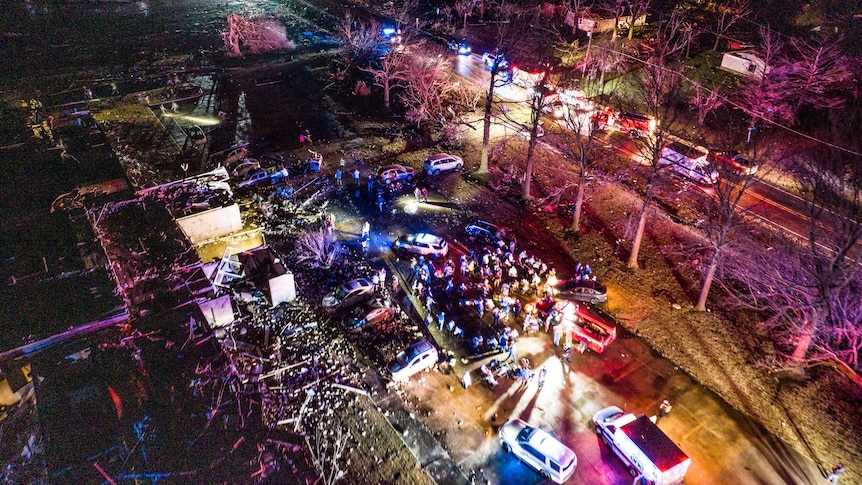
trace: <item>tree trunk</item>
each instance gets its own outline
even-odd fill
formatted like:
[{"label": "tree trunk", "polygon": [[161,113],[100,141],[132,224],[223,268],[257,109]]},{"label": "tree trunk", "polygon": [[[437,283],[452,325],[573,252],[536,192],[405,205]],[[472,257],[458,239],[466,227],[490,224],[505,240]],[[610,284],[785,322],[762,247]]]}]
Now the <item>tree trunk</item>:
[{"label": "tree trunk", "polygon": [[466,29],[466,25],[468,14],[465,12],[463,20],[463,23],[462,30],[464,30]]},{"label": "tree trunk", "polygon": [[492,69],[491,74],[491,80],[485,104],[484,120],[483,141],[480,161],[480,165],[477,171],[478,174],[489,174],[488,151],[490,137],[491,118],[493,99],[493,95],[495,84],[496,69]]},{"label": "tree trunk", "polygon": [[535,127],[528,146],[528,150],[523,188],[522,198],[529,201],[531,197],[530,193],[531,187],[532,169],[533,165],[536,140],[535,137]]},{"label": "tree trunk", "polygon": [[584,194],[584,174],[582,170],[576,194],[576,198],[573,211],[573,220],[569,230],[575,231],[579,231],[581,214],[582,210],[582,206]]},{"label": "tree trunk", "polygon": [[391,111],[390,88],[390,81],[387,75],[384,81],[384,87],[383,85],[384,93],[384,104],[386,112]]},{"label": "tree trunk", "polygon": [[695,309],[697,311],[706,311],[706,303],[711,287],[718,264],[719,260],[720,248],[718,248],[712,254],[709,265]]},{"label": "tree trunk", "polygon": [[801,368],[807,355],[808,351],[813,340],[816,324],[815,319],[809,316],[805,321],[800,332],[796,345],[792,354],[790,363],[792,367]]},{"label": "tree trunk", "polygon": [[643,208],[639,216],[637,229],[632,244],[632,249],[627,263],[627,267],[633,269],[638,269],[638,255],[645,229],[645,228],[649,205],[649,200],[646,200]]}]

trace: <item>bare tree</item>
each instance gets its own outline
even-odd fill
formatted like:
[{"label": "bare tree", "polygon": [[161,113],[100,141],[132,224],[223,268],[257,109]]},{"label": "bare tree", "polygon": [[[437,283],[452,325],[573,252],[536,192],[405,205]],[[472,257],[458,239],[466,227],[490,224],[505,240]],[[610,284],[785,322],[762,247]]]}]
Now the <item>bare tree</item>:
[{"label": "bare tree", "polygon": [[[745,169],[739,174],[731,165],[715,163],[715,168],[720,172],[720,177],[717,183],[713,185],[713,197],[704,199],[704,205],[703,212],[707,217],[701,226],[705,231],[707,237],[709,254],[700,293],[695,307],[696,311],[706,311],[706,305],[716,273],[727,245],[730,241],[734,230],[739,224],[741,220],[742,212],[747,208],[743,206],[743,198],[754,182],[754,170]],[[759,144],[755,143],[751,145],[749,157],[750,167],[758,166],[759,174],[768,169],[765,163],[766,159],[758,150]]]},{"label": "bare tree", "polygon": [[322,482],[326,485],[333,485],[346,476],[346,472],[342,467],[341,459],[349,442],[350,432],[342,426],[333,426],[332,423],[318,422],[314,430],[314,438],[305,437],[306,446],[311,455],[313,464],[320,474]]},{"label": "bare tree", "polygon": [[446,105],[445,100],[453,88],[452,84],[448,82],[451,65],[444,56],[412,56],[406,68],[406,75],[409,80],[406,89],[400,93],[400,98],[408,108],[406,116],[408,120],[427,131],[436,125],[445,124]]},{"label": "bare tree", "polygon": [[532,90],[532,95],[530,99],[530,106],[529,137],[522,196],[524,200],[531,200],[531,187],[533,166],[535,154],[535,148],[538,141],[537,133],[541,118],[547,108],[550,107],[554,99],[559,103],[559,95],[555,94],[551,96],[547,95],[550,90],[549,85],[550,68],[546,65],[536,85]]},{"label": "bare tree", "polygon": [[755,127],[759,120],[782,123],[795,121],[794,105],[792,100],[794,93],[788,76],[789,64],[784,56],[785,44],[775,33],[763,27],[760,31],[761,43],[760,48],[755,51],[765,64],[763,72],[755,72],[754,75],[744,77],[735,93],[736,101],[743,111],[751,117],[751,127]]},{"label": "bare tree", "polygon": [[347,13],[338,26],[338,34],[343,43],[339,53],[347,71],[356,66],[368,66],[379,52],[389,46],[389,39],[382,36],[382,25],[378,22],[373,20],[368,22],[357,20]]},{"label": "bare tree", "polygon": [[657,129],[653,136],[636,138],[636,148],[642,164],[647,166],[646,185],[641,208],[636,214],[637,222],[632,239],[632,248],[627,264],[629,268],[637,268],[639,252],[653,199],[656,186],[662,182],[665,165],[661,163],[661,154],[670,134],[678,129],[679,117],[675,107],[684,97],[682,87],[682,75],[674,69],[673,63],[684,51],[687,39],[681,29],[683,21],[679,13],[674,13],[666,22],[660,21],[654,44],[654,51],[638,74],[633,98],[628,102],[640,108],[648,115],[661,122],[661,129]]},{"label": "bare tree", "polygon": [[802,107],[807,105],[816,108],[832,108],[842,105],[845,101],[845,96],[839,94],[836,88],[849,81],[852,77],[848,59],[841,54],[839,48],[840,38],[824,43],[808,43],[798,39],[793,39],[789,42],[794,49],[794,59],[790,64],[790,68],[787,76],[795,101],[795,110],[797,114]]},{"label": "bare tree", "polygon": [[578,173],[578,183],[573,210],[573,217],[570,230],[579,231],[583,205],[587,188],[588,174],[595,164],[596,160],[594,154],[596,135],[598,131],[598,117],[590,116],[589,112],[578,110],[571,104],[569,109],[565,111],[564,119],[569,129],[563,131],[562,135],[567,155],[575,161]]},{"label": "bare tree", "polygon": [[693,94],[689,99],[690,105],[695,108],[699,125],[704,125],[706,118],[711,112],[725,104],[727,100],[721,93],[721,85],[708,88],[699,83],[695,83],[693,89]]},{"label": "bare tree", "polygon": [[733,25],[738,21],[748,16],[751,12],[749,8],[749,0],[733,0],[727,4],[713,3],[717,12],[715,28],[715,39],[713,47],[714,52],[718,50],[721,39],[725,37]]},{"label": "bare tree", "polygon": [[387,111],[391,111],[391,94],[393,89],[406,87],[408,83],[409,61],[405,46],[417,47],[423,44],[421,41],[415,44],[411,44],[409,40],[402,40],[403,44],[393,45],[387,46],[383,55],[378,58],[378,62],[367,67],[360,67],[360,70],[370,73],[374,76],[374,80],[375,85],[383,89],[384,102],[384,106]]},{"label": "bare tree", "polygon": [[627,38],[630,42],[633,38],[634,28],[640,16],[646,14],[650,7],[651,0],[630,0],[629,4],[631,18]]},{"label": "bare tree", "polygon": [[862,238],[862,173],[858,159],[837,150],[823,150],[817,157],[816,163],[809,161],[798,168],[807,187],[809,231],[803,238],[781,237],[767,250],[756,250],[756,244],[748,244],[744,251],[736,250],[734,257],[726,258],[721,268],[726,288],[743,306],[767,313],[769,317],[765,323],[790,367],[801,372],[809,361],[837,356],[858,356],[860,300],[857,293],[862,275],[860,242]]},{"label": "bare tree", "polygon": [[457,0],[454,5],[454,8],[459,15],[463,20],[462,26],[462,30],[467,28],[466,27],[467,18],[473,10],[475,6],[475,2],[472,0]]},{"label": "bare tree", "polygon": [[335,241],[328,231],[324,229],[314,229],[306,232],[297,240],[295,249],[298,261],[307,263],[313,267],[327,267],[331,266],[342,252],[342,245],[337,241]]},{"label": "bare tree", "polygon": [[603,93],[605,88],[605,78],[606,74],[615,73],[619,74],[623,72],[628,68],[630,61],[633,57],[625,52],[625,47],[620,39],[595,42],[592,55],[587,59],[589,72],[597,71],[600,76],[598,83],[597,94]]},{"label": "bare tree", "polygon": [[518,32],[523,25],[513,22],[517,12],[514,6],[503,0],[495,6],[501,18],[496,25],[495,46],[494,51],[496,58],[487,66],[490,70],[490,78],[487,92],[485,97],[483,123],[483,140],[480,158],[480,165],[477,171],[478,174],[489,174],[488,158],[493,108],[496,99],[494,93],[496,88],[505,85],[508,81],[508,64],[502,57],[506,51],[519,37]]}]

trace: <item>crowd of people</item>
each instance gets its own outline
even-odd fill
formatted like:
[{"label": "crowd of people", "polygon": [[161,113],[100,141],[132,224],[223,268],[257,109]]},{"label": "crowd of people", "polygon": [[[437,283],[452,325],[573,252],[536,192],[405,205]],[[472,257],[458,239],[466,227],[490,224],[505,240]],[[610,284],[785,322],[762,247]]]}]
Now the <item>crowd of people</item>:
[{"label": "crowd of people", "polygon": [[[514,241],[501,241],[495,246],[486,246],[477,252],[473,250],[457,259],[449,259],[436,262],[421,256],[410,259],[410,271],[408,282],[412,291],[421,301],[427,313],[425,323],[429,326],[434,325],[454,338],[463,340],[473,355],[489,355],[501,353],[514,362],[516,358],[513,346],[521,334],[533,334],[542,329],[553,336],[555,346],[571,345],[571,336],[566,336],[562,324],[562,315],[554,309],[553,304],[542,306],[541,301],[552,302],[557,277],[555,269],[537,257],[517,248]],[[595,276],[589,266],[578,264],[578,278],[591,278]],[[538,299],[540,304],[530,303]]]}]

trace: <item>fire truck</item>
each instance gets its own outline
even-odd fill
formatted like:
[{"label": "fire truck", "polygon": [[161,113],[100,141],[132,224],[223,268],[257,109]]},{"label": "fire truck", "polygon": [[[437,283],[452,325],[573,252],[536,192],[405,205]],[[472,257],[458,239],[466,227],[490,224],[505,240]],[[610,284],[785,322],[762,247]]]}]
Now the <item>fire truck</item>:
[{"label": "fire truck", "polygon": [[571,336],[574,343],[574,349],[582,353],[588,350],[598,353],[604,352],[611,343],[616,339],[617,331],[612,317],[596,308],[568,301],[558,301],[551,298],[544,298],[530,305],[541,315],[546,316],[553,311],[560,316],[563,329],[571,332]]},{"label": "fire truck", "polygon": [[531,89],[540,84],[545,73],[545,70],[539,67],[531,69],[527,68],[523,68],[516,66],[511,66],[512,78],[512,83],[525,89]]},{"label": "fire truck", "polygon": [[603,130],[614,130],[629,134],[635,138],[652,136],[656,128],[656,120],[650,116],[638,113],[630,112],[616,112],[610,108],[606,108],[593,114],[593,121],[597,123],[598,129]]}]

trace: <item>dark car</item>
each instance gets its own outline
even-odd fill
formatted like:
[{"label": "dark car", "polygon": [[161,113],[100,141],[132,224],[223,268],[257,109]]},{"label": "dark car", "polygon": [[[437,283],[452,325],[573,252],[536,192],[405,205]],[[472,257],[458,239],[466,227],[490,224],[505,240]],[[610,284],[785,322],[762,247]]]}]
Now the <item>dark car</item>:
[{"label": "dark car", "polygon": [[415,177],[415,170],[409,167],[397,164],[387,166],[383,167],[378,170],[378,175],[379,179],[385,182],[412,182]]},{"label": "dark car", "polygon": [[498,71],[506,71],[509,67],[509,63],[503,54],[499,54],[492,52],[485,52],[482,57],[483,62],[487,70],[494,70],[495,64]]},{"label": "dark car", "polygon": [[342,327],[349,332],[356,332],[368,327],[387,322],[393,318],[395,310],[392,306],[379,301],[375,301],[355,308],[348,313],[342,321]]},{"label": "dark car", "polygon": [[472,52],[471,47],[463,41],[453,40],[448,43],[448,48],[456,52],[460,55],[469,56]]},{"label": "dark car", "polygon": [[740,153],[734,150],[729,150],[711,149],[706,160],[714,165],[723,165],[735,173],[745,175],[752,175],[756,173],[758,167],[748,160]]},{"label": "dark car", "polygon": [[594,304],[607,301],[607,289],[605,285],[595,281],[570,279],[561,281],[557,284],[556,298],[581,302],[585,302]]},{"label": "dark car", "polygon": [[506,243],[514,239],[509,234],[508,230],[495,225],[483,220],[479,220],[465,226],[465,231],[471,240],[476,240],[486,244],[495,245],[502,241]]}]

